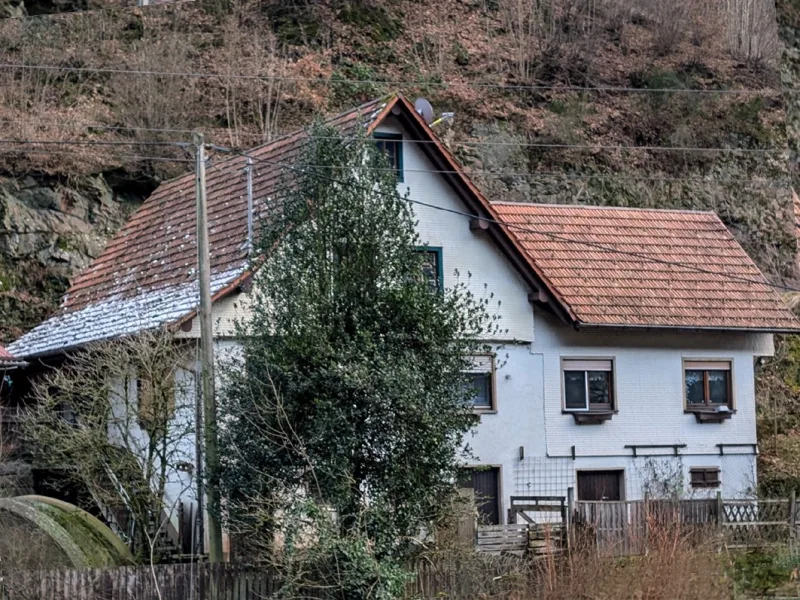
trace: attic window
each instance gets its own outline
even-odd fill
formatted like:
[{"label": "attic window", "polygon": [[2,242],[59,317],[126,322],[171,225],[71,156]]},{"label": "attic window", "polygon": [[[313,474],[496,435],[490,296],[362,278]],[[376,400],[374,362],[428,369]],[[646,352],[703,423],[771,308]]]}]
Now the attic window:
[{"label": "attic window", "polygon": [[403,151],[402,134],[376,132],[374,135],[378,149],[384,153],[390,166],[394,171],[398,182],[404,182],[403,171]]},{"label": "attic window", "polygon": [[443,291],[443,274],[442,251],[442,247],[427,247],[421,247],[416,250],[419,254],[421,258],[421,276],[428,284],[431,290],[435,292],[439,292]]}]

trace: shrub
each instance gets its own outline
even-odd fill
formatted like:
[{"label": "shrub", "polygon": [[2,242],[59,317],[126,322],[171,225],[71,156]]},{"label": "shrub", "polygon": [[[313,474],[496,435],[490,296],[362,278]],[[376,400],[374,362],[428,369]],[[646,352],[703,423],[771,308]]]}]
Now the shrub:
[{"label": "shrub", "polygon": [[374,81],[377,77],[375,71],[368,65],[364,63],[352,62],[346,59],[341,61],[338,68],[334,71],[331,77],[331,96],[330,101],[332,105],[337,106],[345,104],[351,105],[370,100],[380,95],[380,88]]},{"label": "shrub", "polygon": [[729,571],[736,585],[738,591],[753,597],[759,597],[768,595],[785,586],[793,580],[794,575],[800,566],[800,556],[776,550],[757,549],[750,551],[732,554],[729,567]]},{"label": "shrub", "polygon": [[382,6],[373,5],[362,0],[348,0],[338,12],[336,17],[342,22],[354,26],[364,33],[368,33],[375,42],[384,42],[396,39],[402,31],[403,25],[401,20],[393,16]]},{"label": "shrub", "polygon": [[777,26],[777,18],[774,0],[726,0],[725,7],[726,33],[727,50],[736,58],[747,62],[754,66],[773,63],[780,57],[781,47]]},{"label": "shrub", "polygon": [[455,57],[455,63],[460,66],[467,66],[469,63],[469,54],[465,47],[457,41],[453,44],[453,49]]},{"label": "shrub", "polygon": [[651,10],[653,11],[655,23],[653,43],[655,52],[660,55],[666,55],[675,51],[683,39],[688,13],[688,9],[685,0],[651,0]]}]

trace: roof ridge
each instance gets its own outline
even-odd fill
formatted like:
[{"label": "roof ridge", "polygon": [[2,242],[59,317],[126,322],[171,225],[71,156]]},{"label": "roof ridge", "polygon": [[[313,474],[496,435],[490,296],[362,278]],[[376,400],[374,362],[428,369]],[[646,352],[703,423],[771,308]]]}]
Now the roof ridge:
[{"label": "roof ridge", "polygon": [[544,207],[565,208],[572,209],[576,208],[587,209],[603,209],[619,211],[667,212],[670,213],[693,214],[712,215],[719,217],[713,210],[699,210],[668,208],[653,208],[627,207],[603,205],[570,204],[560,203],[532,202],[522,202],[503,200],[489,202],[493,205],[528,206]]},{"label": "roof ridge", "polygon": [[[369,106],[378,104],[382,102],[387,102],[399,95],[395,92],[370,100],[359,105],[325,118],[323,120],[324,123],[329,123],[353,113],[357,112]],[[304,126],[257,146],[248,148],[245,153],[253,153],[273,144],[280,142],[284,142],[287,138],[292,138],[307,133],[309,126],[314,123],[312,121]]]},{"label": "roof ridge", "polygon": [[[313,121],[305,126],[288,132],[261,144],[247,148],[244,153],[249,154],[261,151],[266,148],[283,143],[296,137],[307,133],[309,127]],[[357,106],[324,118],[323,123],[330,123],[340,118],[374,104],[377,104],[383,101],[385,103],[396,97],[401,96],[396,91],[383,96],[367,101]],[[172,183],[190,175],[193,176],[193,171],[187,171],[172,178],[161,181],[161,185]],[[218,166],[233,160],[244,158],[240,155],[236,155],[227,157],[217,163]]]}]

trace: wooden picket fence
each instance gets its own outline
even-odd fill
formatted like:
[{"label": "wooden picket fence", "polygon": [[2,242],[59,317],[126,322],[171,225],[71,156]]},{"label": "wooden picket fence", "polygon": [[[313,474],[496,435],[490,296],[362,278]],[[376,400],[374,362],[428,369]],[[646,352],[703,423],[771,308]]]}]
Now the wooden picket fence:
[{"label": "wooden picket fence", "polygon": [[654,530],[680,526],[682,533],[702,537],[711,534],[717,535],[721,544],[729,548],[747,548],[775,544],[790,545],[795,543],[800,532],[800,521],[794,496],[787,499],[764,499],[726,500],[719,497],[710,499],[672,500],[608,501],[597,502],[575,501],[573,537],[594,544],[599,551],[617,556],[638,555],[646,552]]},{"label": "wooden picket fence", "polygon": [[[242,565],[234,563],[220,564],[201,563],[90,569],[18,572],[10,576],[0,577],[0,600],[265,600],[274,596],[280,587],[280,578],[273,569]],[[456,562],[440,563],[419,560],[408,567],[415,574],[406,589],[406,598],[445,598],[466,600],[480,597],[507,596],[512,590],[515,582],[506,577],[514,568],[513,557],[498,558],[487,562],[482,572],[466,572]],[[322,597],[318,589],[303,590],[302,597],[306,600]]]},{"label": "wooden picket fence", "polygon": [[234,564],[213,564],[203,563],[127,567],[20,572],[4,577],[0,585],[0,600],[229,600],[253,600],[270,597],[276,591],[277,579],[272,571],[265,569],[256,569]]}]

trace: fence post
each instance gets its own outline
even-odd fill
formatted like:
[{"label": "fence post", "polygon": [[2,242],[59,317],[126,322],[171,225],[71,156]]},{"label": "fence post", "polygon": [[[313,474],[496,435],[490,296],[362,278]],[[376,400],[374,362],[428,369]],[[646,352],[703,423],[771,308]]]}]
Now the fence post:
[{"label": "fence post", "polygon": [[789,527],[790,539],[794,540],[795,530],[795,525],[796,503],[796,492],[793,488],[790,493],[789,504],[789,515],[788,519]]},{"label": "fence post", "polygon": [[573,535],[572,528],[575,506],[574,508],[574,489],[571,485],[567,490],[567,506],[565,523],[566,533],[567,551],[571,550],[572,533]]},{"label": "fence post", "polygon": [[720,490],[716,492],[716,514],[717,526],[721,529],[724,521],[723,514],[723,504]]}]

